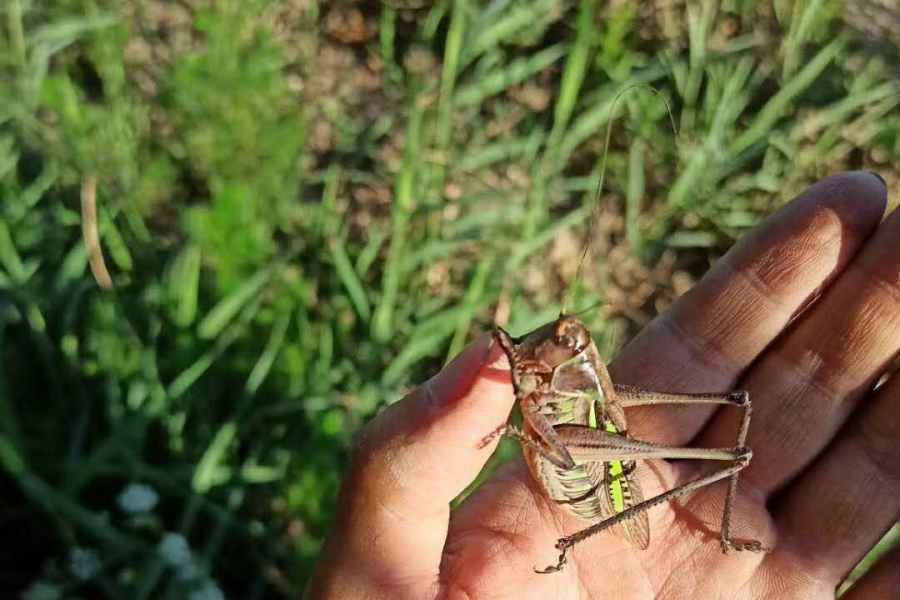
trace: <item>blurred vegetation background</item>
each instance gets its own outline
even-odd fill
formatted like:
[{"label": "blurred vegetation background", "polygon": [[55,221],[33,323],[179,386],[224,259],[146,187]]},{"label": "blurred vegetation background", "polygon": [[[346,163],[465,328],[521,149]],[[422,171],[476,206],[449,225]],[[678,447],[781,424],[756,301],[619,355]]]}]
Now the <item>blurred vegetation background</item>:
[{"label": "blurred vegetation background", "polygon": [[[602,304],[586,316],[607,356],[691,285],[737,237],[809,183],[844,169],[874,169],[886,179],[894,203],[900,187],[900,20],[893,0],[656,1],[542,0],[5,0],[0,7],[0,528],[0,591],[34,600],[64,598],[193,599],[298,597],[326,532],[348,445],[363,422],[426,377],[493,321],[520,332],[555,316],[584,246],[613,97],[637,82],[657,88],[673,108],[677,137],[660,97],[640,87],[622,96],[612,133],[606,180],[576,307]],[[92,274],[81,228],[94,205],[111,288],[102,289]]]}]

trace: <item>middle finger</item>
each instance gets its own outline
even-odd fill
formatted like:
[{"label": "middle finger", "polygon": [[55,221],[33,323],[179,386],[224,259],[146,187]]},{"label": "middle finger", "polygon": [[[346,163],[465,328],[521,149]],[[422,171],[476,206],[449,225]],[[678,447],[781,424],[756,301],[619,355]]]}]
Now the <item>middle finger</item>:
[{"label": "middle finger", "polygon": [[[885,207],[884,185],[869,173],[857,172],[838,175],[811,187],[763,223],[723,257],[708,274],[671,309],[654,320],[609,366],[615,382],[673,392],[713,392],[733,389],[736,380],[806,304],[841,272],[880,221]],[[683,445],[696,436],[713,410],[708,407],[679,407],[635,408],[628,414],[630,432],[638,438],[673,445]]]},{"label": "middle finger", "polygon": [[[754,414],[747,445],[754,450],[754,459],[741,477],[769,496],[796,476],[828,443],[900,349],[900,253],[897,248],[900,235],[900,212],[895,212],[882,225],[856,258],[822,297],[755,365],[740,384],[754,399]],[[737,427],[736,414],[719,413],[697,440],[698,445],[727,445]]]}]

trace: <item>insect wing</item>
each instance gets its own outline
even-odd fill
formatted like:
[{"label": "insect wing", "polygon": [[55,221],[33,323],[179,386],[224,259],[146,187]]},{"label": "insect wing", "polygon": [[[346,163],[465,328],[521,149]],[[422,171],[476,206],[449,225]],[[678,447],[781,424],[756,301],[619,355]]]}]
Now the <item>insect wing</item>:
[{"label": "insect wing", "polygon": [[[604,488],[609,503],[616,515],[644,501],[644,497],[638,479],[632,475],[633,462],[629,464],[621,461],[612,461],[606,469],[606,478]],[[646,549],[649,545],[649,523],[647,511],[643,511],[619,523],[619,530],[630,543],[639,549]]]}]

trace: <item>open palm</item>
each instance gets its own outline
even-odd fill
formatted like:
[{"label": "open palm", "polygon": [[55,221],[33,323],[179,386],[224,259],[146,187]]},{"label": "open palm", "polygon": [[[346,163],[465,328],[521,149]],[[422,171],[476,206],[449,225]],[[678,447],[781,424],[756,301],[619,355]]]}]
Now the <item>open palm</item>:
[{"label": "open palm", "polygon": [[[556,540],[591,524],[566,514],[543,494],[520,459],[507,465],[451,513],[449,504],[475,477],[491,453],[478,442],[507,419],[514,400],[502,352],[483,335],[437,376],[378,416],[363,432],[342,491],[336,523],[306,594],[311,599],[594,599],[833,598],[837,584],[900,516],[900,376],[878,384],[900,349],[900,212],[881,222],[886,200],[885,185],[868,173],[849,173],[821,182],[783,208],[734,247],[677,305],[646,328],[609,367],[615,382],[681,393],[748,389],[755,409],[747,444],[755,452],[750,466],[743,471],[731,529],[735,540],[757,539],[773,549],[770,555],[721,551],[718,531],[727,484],[721,482],[650,510],[651,544],[647,550],[635,550],[622,538],[606,531],[574,547],[564,571],[546,576],[533,570],[557,563]],[[628,410],[629,436],[653,442],[708,447],[732,446],[741,411],[729,407],[648,407]],[[688,461],[653,461],[636,471],[647,498],[695,477],[710,465]],[[889,554],[851,593],[852,600],[888,599],[900,587],[900,553]]]}]

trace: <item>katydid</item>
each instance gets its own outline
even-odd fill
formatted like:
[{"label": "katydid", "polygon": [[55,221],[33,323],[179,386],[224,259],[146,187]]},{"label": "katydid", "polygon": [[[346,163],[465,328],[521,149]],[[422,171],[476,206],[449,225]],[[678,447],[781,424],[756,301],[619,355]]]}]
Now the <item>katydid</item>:
[{"label": "katydid", "polygon": [[[719,394],[680,394],[656,392],[613,383],[586,326],[574,316],[562,317],[516,340],[499,327],[494,336],[507,356],[511,369],[512,382],[525,424],[521,431],[506,425],[489,437],[504,434],[520,442],[531,473],[549,497],[574,515],[599,522],[575,534],[559,539],[556,548],[561,552],[558,564],[537,572],[548,573],[560,570],[566,562],[569,547],[615,525],[636,548],[645,549],[649,544],[649,527],[646,511],[673,498],[725,478],[730,478],[723,515],[720,538],[723,549],[766,551],[758,541],[736,542],[730,538],[730,521],[739,472],[750,463],[751,451],[744,446],[751,413],[749,395],[743,391]],[[730,405],[743,409],[743,416],[734,447],[713,449],[663,446],[633,439],[628,436],[624,407],[659,404],[707,404]],[[644,500],[639,482],[633,475],[635,461],[649,459],[703,459],[729,462],[728,466],[652,498]]]},{"label": "katydid", "polygon": [[[565,305],[558,319],[516,339],[497,327],[494,338],[505,352],[511,369],[512,383],[524,421],[522,432],[507,424],[486,439],[505,434],[521,443],[528,467],[549,498],[577,517],[600,521],[577,533],[559,539],[555,547],[561,552],[557,564],[537,572],[546,573],[558,571],[567,563],[568,550],[577,543],[615,526],[633,546],[644,550],[649,545],[648,509],[714,482],[729,478],[720,532],[721,548],[759,552],[769,552],[757,541],[736,542],[730,538],[730,523],[739,472],[749,464],[753,452],[744,445],[752,412],[748,392],[681,394],[646,390],[613,383],[586,326],[577,317],[566,315]],[[684,405],[728,405],[741,408],[743,415],[733,448],[670,447],[629,438],[624,409],[634,406],[663,404]],[[652,459],[696,459],[726,462],[725,467],[646,500],[634,472],[635,461]],[[599,206],[613,119],[609,118],[595,207]],[[620,96],[635,87],[646,87],[664,99],[674,129],[674,117],[663,95],[647,84],[635,84],[620,91],[611,104],[612,113]],[[586,245],[575,278],[577,282],[588,249]],[[596,216],[589,223],[589,236]]]}]

